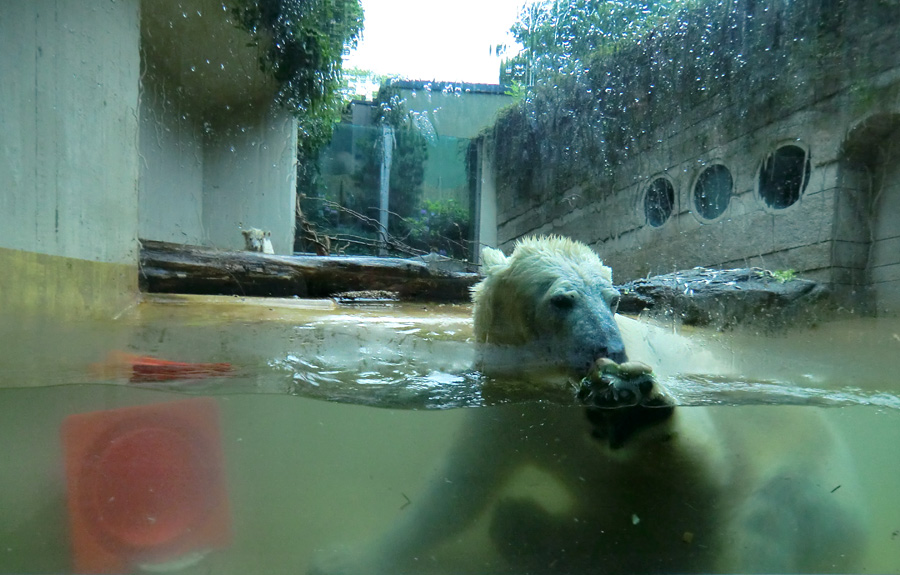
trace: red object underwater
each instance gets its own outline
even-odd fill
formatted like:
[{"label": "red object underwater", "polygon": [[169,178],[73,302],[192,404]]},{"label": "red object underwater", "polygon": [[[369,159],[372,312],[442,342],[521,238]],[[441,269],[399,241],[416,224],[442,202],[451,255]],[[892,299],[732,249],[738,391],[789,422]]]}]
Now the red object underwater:
[{"label": "red object underwater", "polygon": [[230,515],[225,482],[217,403],[211,397],[72,415],[63,422],[62,435],[65,452],[68,504],[75,571],[79,573],[112,573],[201,559],[210,550],[227,546],[230,540]]},{"label": "red object underwater", "polygon": [[235,370],[230,363],[194,363],[170,361],[144,355],[139,355],[121,351],[114,351],[109,353],[105,361],[93,365],[94,372],[104,378],[127,376],[132,383],[167,381],[182,379],[199,379],[229,375]]}]

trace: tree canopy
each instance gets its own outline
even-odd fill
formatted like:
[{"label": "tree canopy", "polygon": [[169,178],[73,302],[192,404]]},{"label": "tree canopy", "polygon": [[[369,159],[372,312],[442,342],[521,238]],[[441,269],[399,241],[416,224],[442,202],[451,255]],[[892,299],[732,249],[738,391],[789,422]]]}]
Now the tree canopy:
[{"label": "tree canopy", "polygon": [[341,91],[343,54],[356,44],[363,27],[363,11],[359,0],[240,0],[232,12],[239,26],[251,34],[254,42],[261,47],[260,68],[269,74],[280,84],[276,99],[295,113],[299,122],[299,154],[302,165],[305,158],[314,158],[320,148],[330,141],[333,124],[339,120],[344,103]]},{"label": "tree canopy", "polygon": [[505,62],[501,71],[501,82],[532,85],[537,81],[558,74],[573,73],[584,69],[589,61],[597,55],[613,51],[620,43],[634,41],[648,33],[664,19],[695,3],[700,0],[531,0],[522,9],[516,22],[510,30],[523,49],[521,53]]}]

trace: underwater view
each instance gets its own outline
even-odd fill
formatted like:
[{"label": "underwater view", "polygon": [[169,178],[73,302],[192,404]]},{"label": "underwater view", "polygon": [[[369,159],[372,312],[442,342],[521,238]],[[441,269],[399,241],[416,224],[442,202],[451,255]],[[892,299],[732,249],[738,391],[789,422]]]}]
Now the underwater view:
[{"label": "underwater view", "polygon": [[[0,430],[2,436],[4,511],[0,531],[4,543],[0,571],[12,573],[71,572],[72,541],[67,506],[67,421],[72,415],[212,397],[218,416],[228,514],[221,518],[229,537],[183,565],[155,566],[183,573],[306,572],[318,554],[375,538],[418,506],[427,505],[428,484],[441,480],[442,467],[473,412],[504,410],[525,414],[542,405],[546,415],[520,420],[523,429],[560,417],[585,420],[570,388],[563,393],[547,392],[546,400],[483,405],[484,376],[473,371],[471,305],[398,304],[339,306],[329,301],[300,302],[195,296],[154,296],[113,322],[85,322],[64,333],[55,326],[18,325],[19,344],[41,352],[27,357],[13,346],[4,348]],[[900,325],[896,320],[852,319],[777,334],[730,332],[661,328],[667,337],[689,337],[698,355],[722,357],[730,374],[672,373],[663,383],[685,410],[710,409],[727,417],[754,421],[762,411],[776,421],[797,419],[815,411],[838,431],[854,466],[825,487],[837,497],[854,491],[861,495],[866,528],[857,572],[894,572],[900,558],[896,510],[900,465],[891,448],[900,438],[900,399],[892,390],[891,373]],[[423,573],[504,571],[483,516],[420,565]],[[556,476],[525,465],[502,487],[503,497],[530,497],[556,514],[580,506]],[[229,371],[171,378],[142,376],[128,354],[229,366]],[[752,428],[744,439],[750,447],[804,440],[774,435],[771,423]],[[639,514],[642,523],[653,521],[653,508]],[[681,532],[673,535],[682,547],[703,542],[683,543]]]}]

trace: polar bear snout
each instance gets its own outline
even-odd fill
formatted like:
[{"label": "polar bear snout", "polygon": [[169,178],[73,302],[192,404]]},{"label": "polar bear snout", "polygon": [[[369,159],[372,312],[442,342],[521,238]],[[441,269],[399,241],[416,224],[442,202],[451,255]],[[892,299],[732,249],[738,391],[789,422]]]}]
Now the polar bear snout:
[{"label": "polar bear snout", "polygon": [[607,319],[602,317],[589,321],[579,322],[572,331],[572,345],[569,356],[570,366],[580,375],[589,374],[597,360],[608,359],[618,364],[627,362],[628,359],[623,341],[613,318],[610,315]]},{"label": "polar bear snout", "polygon": [[619,345],[611,346],[599,346],[594,352],[590,354],[593,358],[592,365],[596,359],[605,358],[609,359],[617,363],[622,363],[627,362],[628,359],[623,346]]}]

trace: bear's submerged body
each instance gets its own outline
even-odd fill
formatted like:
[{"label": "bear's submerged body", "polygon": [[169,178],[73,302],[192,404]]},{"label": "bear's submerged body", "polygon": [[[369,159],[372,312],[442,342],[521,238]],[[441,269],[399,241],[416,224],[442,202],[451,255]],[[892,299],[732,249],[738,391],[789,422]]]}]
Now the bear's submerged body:
[{"label": "bear's submerged body", "polygon": [[[426,492],[383,537],[352,552],[321,559],[312,571],[338,573],[581,573],[850,572],[858,558],[863,533],[852,460],[817,410],[786,407],[720,408],[674,407],[671,417],[631,420],[621,442],[599,438],[583,407],[525,403],[473,409],[442,469]],[[615,296],[609,271],[586,246],[556,237],[523,241],[509,258],[495,251],[485,251],[485,279],[475,290],[475,333],[480,352],[479,368],[499,380],[516,377],[530,385],[552,385],[585,375],[596,358],[641,360],[667,375],[701,363],[714,371],[718,366],[684,340],[614,315]],[[483,520],[494,552],[477,560],[452,553],[436,566],[426,559]],[[539,496],[510,494],[509,487],[527,469],[538,469],[553,481],[565,504],[549,504]]]}]

